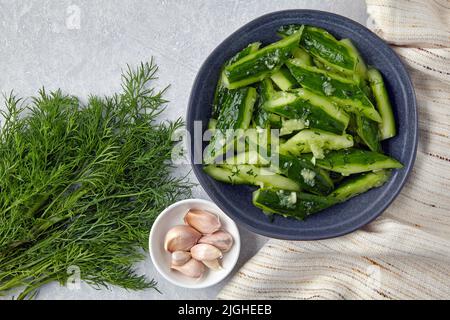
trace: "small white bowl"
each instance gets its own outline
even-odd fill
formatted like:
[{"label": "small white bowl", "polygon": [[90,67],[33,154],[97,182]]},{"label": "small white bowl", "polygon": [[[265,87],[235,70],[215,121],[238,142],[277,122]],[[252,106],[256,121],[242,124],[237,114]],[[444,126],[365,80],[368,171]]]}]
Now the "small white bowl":
[{"label": "small white bowl", "polygon": [[[237,263],[240,251],[240,237],[238,229],[234,221],[230,218],[216,205],[210,201],[199,199],[188,199],[174,203],[163,211],[155,221],[150,232],[149,241],[149,249],[151,258],[157,270],[170,282],[181,287],[190,288],[204,288],[215,285],[227,277]],[[171,256],[164,248],[164,239],[167,232],[174,226],[184,224],[183,218],[189,209],[196,209],[209,211],[218,215],[222,224],[222,229],[228,232],[232,235],[234,242],[232,248],[222,256],[221,262],[223,269],[216,271],[208,269],[200,279],[194,279],[186,276],[181,273],[170,268]]]}]

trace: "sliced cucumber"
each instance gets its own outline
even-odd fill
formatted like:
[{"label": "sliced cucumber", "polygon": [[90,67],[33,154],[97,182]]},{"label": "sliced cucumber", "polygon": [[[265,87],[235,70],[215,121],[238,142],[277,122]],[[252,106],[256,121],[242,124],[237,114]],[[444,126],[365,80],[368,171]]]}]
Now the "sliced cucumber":
[{"label": "sliced cucumber", "polygon": [[292,76],[290,72],[286,67],[282,67],[281,69],[276,72],[272,74],[271,78],[274,83],[283,91],[287,91],[296,87],[298,87],[298,84],[294,77]]},{"label": "sliced cucumber", "polygon": [[275,170],[300,184],[301,189],[315,194],[326,195],[333,191],[334,185],[327,172],[319,168],[315,167],[311,161],[310,157],[303,157],[301,156],[297,157],[279,154],[279,163]]},{"label": "sliced cucumber", "polygon": [[359,82],[357,83],[362,83],[367,77],[367,66],[358,50],[351,40],[349,39],[343,39],[339,41],[339,42],[348,49],[349,54],[353,57],[356,62],[355,64],[354,77],[355,81]]},{"label": "sliced cucumber", "polygon": [[321,95],[327,96],[347,110],[356,114],[360,113],[377,122],[381,122],[381,117],[371,102],[364,93],[354,81],[332,74],[314,67],[303,65],[300,60],[290,59],[286,64],[294,77],[301,86],[306,88]]},{"label": "sliced cucumber", "polygon": [[282,126],[281,126],[279,135],[282,136],[289,135],[296,131],[299,131],[305,128],[306,126],[304,121],[300,119],[284,119],[283,117],[282,122]]},{"label": "sliced cucumber", "polygon": [[255,185],[261,187],[267,187],[276,188],[293,191],[299,191],[300,187],[298,183],[288,178],[281,175],[277,174],[273,171],[267,168],[250,165],[225,165],[223,167],[229,170],[240,178],[246,181],[247,184]]},{"label": "sliced cucumber", "polygon": [[255,150],[240,153],[233,157],[228,159],[226,159],[225,164],[228,165],[244,165],[246,164],[258,166],[269,166],[271,162],[270,158],[264,156]]},{"label": "sliced cucumber", "polygon": [[339,202],[343,202],[353,197],[363,193],[373,188],[379,187],[386,183],[390,177],[391,173],[387,170],[380,170],[380,171],[361,174],[361,175],[351,178],[341,184],[329,197],[334,199]]},{"label": "sliced cucumber", "polygon": [[208,123],[208,129],[211,130],[215,130],[216,128],[217,123],[217,119],[211,118]]},{"label": "sliced cucumber", "polygon": [[207,174],[216,180],[227,183],[234,184],[245,184],[248,182],[247,181],[241,178],[230,170],[229,169],[216,166],[212,165],[208,165],[203,168],[203,169]]},{"label": "sliced cucumber", "polygon": [[400,162],[388,156],[376,152],[357,149],[349,149],[343,150],[329,152],[323,159],[317,159],[316,165],[327,170],[341,173],[343,175],[347,175],[370,171],[385,169],[402,168],[403,166]]},{"label": "sliced cucumber", "polygon": [[[356,62],[356,58],[350,51],[346,45],[336,40],[337,39],[324,29],[310,26],[305,26],[303,30],[300,45],[309,53],[322,63],[331,67],[341,72],[348,74],[353,74],[355,69]],[[299,25],[288,25],[282,27],[278,30],[278,34],[285,36],[288,36],[303,27]]]},{"label": "sliced cucumber", "polygon": [[271,100],[267,101],[262,107],[268,111],[290,119],[300,119],[304,122],[306,127],[316,128],[338,134],[344,133],[349,121],[349,115],[334,104],[331,100],[326,97],[318,95],[309,90],[303,89],[298,89],[291,92],[280,92],[273,95]]},{"label": "sliced cucumber", "polygon": [[353,147],[353,140],[352,136],[347,134],[339,135],[315,129],[307,129],[302,131],[301,131],[293,137],[281,145],[279,149],[281,154],[299,155],[303,153],[308,153],[312,152],[316,159],[320,159],[324,157],[324,150],[337,150]]},{"label": "sliced cucumber", "polygon": [[263,80],[268,75],[277,71],[285,61],[291,57],[291,53],[294,48],[298,47],[299,41],[301,36],[301,32],[297,32],[292,35],[259,50],[238,60],[224,69],[224,85],[229,89],[234,89],[248,85]]},{"label": "sliced cucumber", "polygon": [[307,216],[322,210],[336,204],[335,199],[301,192],[291,192],[284,190],[280,190],[264,188],[255,191],[253,194],[253,204],[264,211],[265,213],[278,214],[285,216],[303,220]]},{"label": "sliced cucumber", "polygon": [[358,135],[362,140],[369,148],[371,151],[380,152],[382,151],[379,135],[379,127],[378,123],[365,117],[361,115],[356,115],[356,131]]},{"label": "sliced cucumber", "polygon": [[247,129],[250,123],[257,94],[255,89],[251,87],[248,87],[237,90],[227,90],[225,101],[220,111],[213,137],[212,138],[204,153],[204,160],[206,164],[211,164],[219,157],[223,157],[232,146],[235,140],[228,134],[227,130]]},{"label": "sliced cucumber", "polygon": [[313,59],[311,55],[303,49],[301,48],[295,48],[292,53],[294,58],[300,60],[306,65],[312,66],[313,64]]},{"label": "sliced cucumber", "polygon": [[396,128],[394,116],[393,111],[386,88],[384,84],[383,78],[381,74],[378,70],[372,68],[368,70],[368,77],[371,87],[376,103],[379,112],[382,120],[379,126],[380,132],[380,136],[381,140],[389,139],[396,135]]},{"label": "sliced cucumber", "polygon": [[[218,117],[221,108],[225,101],[226,95],[226,91],[229,90],[225,88],[223,80],[224,78],[223,70],[222,70],[219,78],[215,93],[212,111],[212,117],[214,118]],[[261,44],[260,42],[256,42],[249,45],[226,62],[224,67],[225,67],[250,54],[256,52],[259,48]]]},{"label": "sliced cucumber", "polygon": [[255,104],[253,119],[256,126],[262,128],[267,128],[271,125],[270,113],[263,109],[262,105],[264,105],[266,101],[270,100],[275,91],[272,82],[268,77],[259,83],[258,88],[258,101],[256,105]]}]

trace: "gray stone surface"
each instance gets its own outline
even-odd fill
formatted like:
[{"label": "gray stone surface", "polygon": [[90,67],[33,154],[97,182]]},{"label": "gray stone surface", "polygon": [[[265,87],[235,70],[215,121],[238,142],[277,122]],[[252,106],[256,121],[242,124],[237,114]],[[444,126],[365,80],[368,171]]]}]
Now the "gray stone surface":
[{"label": "gray stone surface", "polygon": [[[34,95],[40,87],[44,86],[48,89],[60,89],[85,98],[89,93],[110,94],[120,89],[120,71],[127,63],[133,65],[154,57],[160,68],[158,86],[172,85],[166,97],[172,102],[163,117],[173,119],[184,116],[191,86],[197,71],[207,56],[224,38],[244,24],[261,15],[278,10],[307,8],[328,11],[344,15],[365,25],[367,18],[364,0],[155,0],[147,1],[115,0],[74,0],[70,1],[42,0],[0,0],[0,91],[4,92],[13,89],[22,96]],[[119,288],[107,290],[96,290],[84,284],[78,289],[70,290],[57,284],[49,284],[40,291],[38,299],[213,299],[227,280],[209,289],[195,290],[182,289],[170,284],[159,276],[149,259],[137,266],[137,270],[158,281],[161,293],[151,290],[140,292],[129,292]],[[255,235],[241,228],[242,250],[237,268],[245,263],[265,242],[266,238]],[[193,191],[195,197],[208,199],[201,187],[196,187]],[[189,171],[187,167],[180,167],[180,173]]]}]

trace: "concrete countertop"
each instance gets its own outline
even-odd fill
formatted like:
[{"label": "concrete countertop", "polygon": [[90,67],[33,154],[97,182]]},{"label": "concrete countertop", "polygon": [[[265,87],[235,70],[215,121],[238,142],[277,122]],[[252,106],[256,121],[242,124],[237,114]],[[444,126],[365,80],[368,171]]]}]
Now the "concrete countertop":
[{"label": "concrete countertop", "polygon": [[[166,96],[171,102],[164,116],[172,120],[184,116],[191,87],[197,71],[210,52],[227,36],[244,24],[261,15],[275,11],[289,9],[314,9],[328,11],[343,15],[365,24],[367,19],[366,8],[363,0],[162,0],[143,1],[123,0],[74,0],[52,1],[32,0],[20,1],[0,0],[0,92],[6,92],[13,89],[20,95],[25,97],[36,93],[39,88],[60,89],[85,99],[89,93],[104,95],[120,90],[120,71],[127,63],[133,66],[142,61],[147,61],[153,56],[160,68],[158,86],[172,85]],[[83,283],[79,289],[70,290],[55,283],[42,287],[37,299],[214,299],[226,281],[208,289],[190,290],[177,287],[159,277],[149,258],[137,266],[137,270],[158,281],[160,293],[154,290],[131,292],[118,288],[107,290],[96,290]],[[236,271],[268,240],[241,228],[242,250]],[[193,197],[209,199],[200,186],[193,189]],[[180,173],[189,171],[188,166],[179,168]]]}]

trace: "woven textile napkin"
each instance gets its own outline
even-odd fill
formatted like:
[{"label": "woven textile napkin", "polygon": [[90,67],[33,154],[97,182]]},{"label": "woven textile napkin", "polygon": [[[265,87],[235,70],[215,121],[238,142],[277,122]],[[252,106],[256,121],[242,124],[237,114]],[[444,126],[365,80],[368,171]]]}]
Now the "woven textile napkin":
[{"label": "woven textile napkin", "polygon": [[299,242],[271,240],[249,261],[236,274],[220,293],[218,299],[444,299],[450,299],[450,0],[398,1],[367,0],[368,11],[374,31],[388,42],[399,55],[407,66],[414,83],[419,109],[420,140],[416,164],[403,191],[382,216],[371,224],[358,231],[343,237],[321,241]]}]

